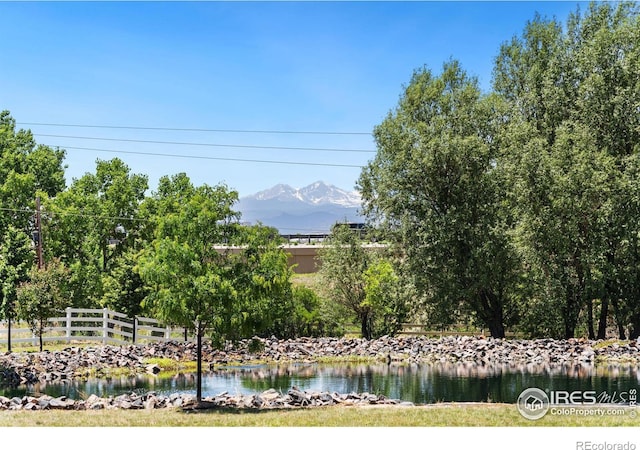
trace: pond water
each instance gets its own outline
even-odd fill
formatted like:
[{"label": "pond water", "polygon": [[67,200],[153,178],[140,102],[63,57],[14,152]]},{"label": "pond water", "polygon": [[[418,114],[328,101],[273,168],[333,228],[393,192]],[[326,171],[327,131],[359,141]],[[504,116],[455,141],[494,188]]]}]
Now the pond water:
[{"label": "pond water", "polygon": [[[441,402],[488,402],[515,403],[520,393],[528,387],[554,390],[607,392],[610,396],[640,387],[640,367],[636,365],[573,365],[551,366],[534,365],[526,366],[486,365],[459,363],[442,363],[410,366],[348,364],[332,365],[312,364],[268,365],[219,368],[203,375],[203,396],[212,396],[225,392],[232,394],[246,394],[259,393],[271,388],[286,393],[293,385],[302,390],[325,391],[343,393],[368,392],[419,404]],[[0,388],[0,394],[7,397],[46,394],[56,397],[63,395],[73,399],[81,399],[93,394],[104,397],[133,392],[142,393],[154,390],[157,394],[184,393],[195,394],[195,373],[179,374],[143,375],[105,379],[91,379],[87,381],[50,382],[12,388]]]}]

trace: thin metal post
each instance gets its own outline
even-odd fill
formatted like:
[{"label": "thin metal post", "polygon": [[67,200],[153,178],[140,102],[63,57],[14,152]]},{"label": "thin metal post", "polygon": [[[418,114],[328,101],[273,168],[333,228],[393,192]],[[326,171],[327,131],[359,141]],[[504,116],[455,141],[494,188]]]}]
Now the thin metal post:
[{"label": "thin metal post", "polygon": [[43,241],[41,225],[41,212],[40,197],[36,197],[36,226],[38,238],[37,245],[37,266],[39,270],[43,269],[44,265],[43,256],[43,245],[42,241]]}]

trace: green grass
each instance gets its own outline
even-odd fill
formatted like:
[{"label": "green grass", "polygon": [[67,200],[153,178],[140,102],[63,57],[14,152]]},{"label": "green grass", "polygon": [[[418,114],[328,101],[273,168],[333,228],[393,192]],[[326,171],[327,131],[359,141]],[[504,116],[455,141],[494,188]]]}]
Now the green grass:
[{"label": "green grass", "polygon": [[615,344],[619,344],[617,345],[622,346],[627,344],[630,342],[617,339],[607,339],[609,340],[604,340],[596,343],[593,347],[595,349],[601,349],[609,347],[614,345]]},{"label": "green grass", "polygon": [[174,372],[185,371],[197,371],[197,361],[185,360],[177,360],[169,358],[154,357],[143,360],[144,364],[150,365],[154,364],[159,366],[162,371]]},{"label": "green grass", "polygon": [[321,283],[321,276],[317,273],[310,273],[306,274],[293,274],[291,278],[292,284],[304,286],[313,289],[318,287]]},{"label": "green grass", "polygon": [[31,427],[35,426],[52,427],[61,426],[72,427],[291,427],[451,427],[597,427],[640,426],[640,419],[631,419],[628,415],[623,417],[608,417],[554,416],[549,414],[537,421],[526,420],[517,411],[515,405],[495,404],[463,404],[444,403],[435,405],[411,407],[389,406],[342,406],[287,410],[207,410],[188,412],[176,409],[146,410],[58,411],[0,411],[0,427]]}]

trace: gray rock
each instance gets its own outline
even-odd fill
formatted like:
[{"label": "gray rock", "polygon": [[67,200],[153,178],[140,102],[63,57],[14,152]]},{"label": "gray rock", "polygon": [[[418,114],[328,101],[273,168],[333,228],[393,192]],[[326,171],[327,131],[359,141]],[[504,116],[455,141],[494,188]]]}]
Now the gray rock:
[{"label": "gray rock", "polygon": [[62,398],[52,398],[49,402],[49,407],[52,409],[66,409],[67,407],[67,403],[65,398],[64,397]]},{"label": "gray rock", "polygon": [[156,364],[146,365],[146,372],[153,374],[156,374],[160,372],[161,370],[161,368]]}]

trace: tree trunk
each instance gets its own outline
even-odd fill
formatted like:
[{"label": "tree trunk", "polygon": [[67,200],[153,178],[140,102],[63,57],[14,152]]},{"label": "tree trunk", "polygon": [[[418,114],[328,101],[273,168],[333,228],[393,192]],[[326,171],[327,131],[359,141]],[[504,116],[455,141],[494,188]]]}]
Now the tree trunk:
[{"label": "tree trunk", "polygon": [[196,396],[198,405],[201,403],[202,399],[202,335],[203,331],[200,323],[198,323],[196,328],[197,342],[197,392]]},{"label": "tree trunk", "polygon": [[565,327],[564,338],[566,339],[570,339],[574,337],[575,333],[575,327],[574,327],[569,324],[565,322]]},{"label": "tree trunk", "polygon": [[40,319],[40,327],[38,335],[39,335],[39,344],[40,352],[43,352],[43,342],[44,324],[44,320],[42,319]]},{"label": "tree trunk", "polygon": [[620,284],[617,276],[615,250],[611,247],[606,254],[607,262],[609,269],[605,271],[604,292],[600,314],[597,339],[606,339],[606,333],[607,323],[610,311],[610,306],[614,307],[613,308],[614,315],[617,316],[616,300],[620,295]]},{"label": "tree trunk", "polygon": [[501,296],[491,291],[486,290],[482,290],[479,295],[480,297],[480,303],[482,310],[477,312],[479,315],[489,329],[491,337],[496,338],[504,338],[505,336],[504,318],[503,309],[503,302]]},{"label": "tree trunk", "polygon": [[575,337],[575,330],[577,326],[577,315],[574,310],[575,305],[570,304],[573,302],[569,299],[569,304],[566,308],[563,321],[564,323],[564,339],[570,339]]},{"label": "tree trunk", "polygon": [[607,320],[609,308],[609,302],[607,297],[608,291],[602,301],[599,319],[597,338],[601,340],[606,339],[606,334]]},{"label": "tree trunk", "polygon": [[8,325],[7,336],[8,349],[8,353],[10,353],[12,352],[11,345],[11,325],[12,323],[10,315],[7,320]]},{"label": "tree trunk", "polygon": [[372,332],[370,324],[369,315],[368,313],[364,313],[361,317],[361,333],[363,338],[369,340],[371,339]]},{"label": "tree trunk", "polygon": [[496,338],[504,338],[505,336],[505,329],[502,323],[500,322],[489,323],[489,328],[491,336],[491,337]]},{"label": "tree trunk", "polygon": [[615,321],[618,328],[619,338],[623,340],[626,339],[626,334],[624,328],[623,318],[619,307],[618,298],[613,298],[612,301],[612,305],[614,313]]},{"label": "tree trunk", "polygon": [[565,335],[565,339],[569,339],[575,337],[575,332],[577,325],[581,302],[581,294],[584,290],[580,288],[584,287],[580,281],[578,287],[569,287],[566,296],[565,305],[563,309],[563,318]]},{"label": "tree trunk", "polygon": [[587,313],[588,336],[590,340],[594,340],[595,338],[594,324],[593,305],[593,299],[589,297],[587,307]]},{"label": "tree trunk", "polygon": [[621,323],[618,323],[618,325],[619,339],[624,340],[626,340],[626,335],[624,327]]},{"label": "tree trunk", "polygon": [[629,337],[629,339],[634,340],[638,339],[640,336],[640,314],[637,314],[632,317],[631,322],[632,322]]}]

